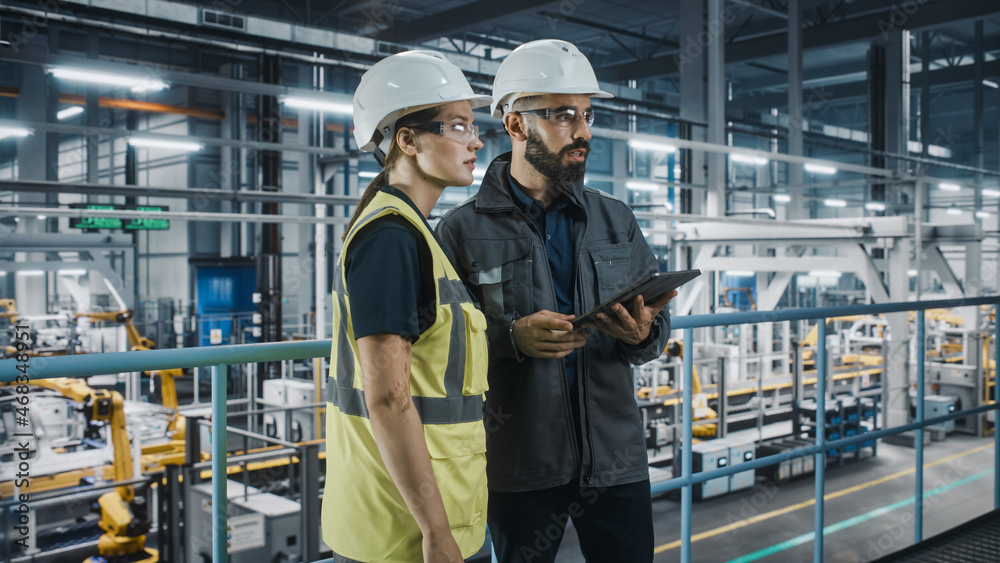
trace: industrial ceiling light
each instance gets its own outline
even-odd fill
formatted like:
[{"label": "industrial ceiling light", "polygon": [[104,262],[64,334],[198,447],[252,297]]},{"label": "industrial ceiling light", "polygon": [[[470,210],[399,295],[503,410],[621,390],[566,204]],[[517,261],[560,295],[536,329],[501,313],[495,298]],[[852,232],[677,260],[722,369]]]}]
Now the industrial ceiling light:
[{"label": "industrial ceiling light", "polygon": [[871,211],[875,211],[877,212],[881,211],[885,211],[886,207],[883,203],[877,202],[869,202],[865,204],[865,208]]},{"label": "industrial ceiling light", "polygon": [[351,103],[339,102],[333,100],[316,97],[287,96],[280,99],[286,107],[311,110],[348,115],[353,115],[353,106]]},{"label": "industrial ceiling light", "polygon": [[809,172],[816,174],[820,174],[829,175],[836,174],[839,170],[835,167],[831,166],[812,163],[807,163],[804,165],[804,169]]},{"label": "industrial ceiling light", "polygon": [[730,153],[730,161],[746,164],[759,165],[763,165],[768,163],[769,159],[759,156],[757,156],[740,153]]},{"label": "industrial ceiling light", "polygon": [[84,269],[58,269],[58,275],[65,276],[74,276],[85,275],[88,271]]},{"label": "industrial ceiling light", "polygon": [[128,144],[136,147],[149,148],[161,148],[185,151],[199,151],[205,146],[200,143],[181,141],[175,141],[156,139],[137,137],[129,137]]},{"label": "industrial ceiling light", "polygon": [[95,72],[90,70],[70,68],[52,68],[47,71],[54,77],[69,80],[130,88],[134,92],[138,93],[163,90],[170,86],[166,83],[150,76],[133,76],[107,73]]},{"label": "industrial ceiling light", "polygon": [[961,185],[954,183],[947,182],[943,182],[938,184],[939,189],[945,191],[951,191],[956,192],[962,189]]},{"label": "industrial ceiling light", "polygon": [[975,216],[978,218],[988,218],[992,215],[988,212],[984,211],[976,211]]},{"label": "industrial ceiling light", "polygon": [[47,216],[43,214],[39,214],[38,216],[37,214],[37,219],[40,220],[44,220],[48,217]]},{"label": "industrial ceiling light", "polygon": [[655,191],[659,189],[660,185],[651,182],[633,181],[627,181],[624,186],[628,189],[636,191]]},{"label": "industrial ceiling light", "polygon": [[42,270],[22,270],[17,272],[17,276],[41,276],[46,273]]},{"label": "industrial ceiling light", "polygon": [[956,207],[949,207],[947,210],[947,214],[951,215],[955,215],[957,216],[962,214],[962,210]]},{"label": "industrial ceiling light", "polygon": [[834,207],[841,208],[846,207],[847,202],[845,200],[837,199],[825,199],[823,204],[829,207]]},{"label": "industrial ceiling light", "polygon": [[982,193],[983,196],[990,197],[1000,197],[1000,191],[992,189],[983,189],[981,193]]},{"label": "industrial ceiling light", "polygon": [[912,277],[917,275],[918,274],[917,270],[913,269],[909,269],[911,270],[908,270],[908,275]]},{"label": "industrial ceiling light", "polygon": [[57,112],[57,120],[64,120],[69,118],[84,113],[84,106],[72,106]]},{"label": "industrial ceiling light", "polygon": [[818,278],[837,278],[841,277],[842,273],[837,271],[828,271],[819,270],[815,271],[810,271],[809,274],[810,276]]},{"label": "industrial ceiling light", "polygon": [[0,127],[0,139],[13,138],[21,138],[32,134],[32,130],[20,127]]},{"label": "industrial ceiling light", "polygon": [[726,276],[735,277],[745,277],[754,276],[756,273],[752,271],[740,271],[726,271],[725,274]]},{"label": "industrial ceiling light", "polygon": [[772,196],[776,203],[781,203],[788,204],[791,200],[790,195],[784,194],[776,194]]},{"label": "industrial ceiling light", "polygon": [[638,150],[644,150],[658,152],[663,152],[672,153],[677,151],[677,147],[671,144],[649,141],[638,139],[628,139],[628,145],[632,148]]},{"label": "industrial ceiling light", "polygon": [[378,172],[360,171],[358,173],[358,177],[361,178],[365,178],[372,179],[378,176]]},{"label": "industrial ceiling light", "polygon": [[1000,84],[997,84],[997,83],[990,80],[985,79],[982,81],[983,85],[996,89],[1000,88]]}]

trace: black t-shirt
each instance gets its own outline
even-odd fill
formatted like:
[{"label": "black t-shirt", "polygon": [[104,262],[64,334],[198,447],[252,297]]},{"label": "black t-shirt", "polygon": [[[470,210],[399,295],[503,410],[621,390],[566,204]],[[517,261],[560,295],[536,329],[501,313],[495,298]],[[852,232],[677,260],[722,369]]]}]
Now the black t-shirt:
[{"label": "black t-shirt", "polygon": [[[346,282],[355,338],[381,333],[403,335],[415,343],[422,333],[436,321],[436,297],[431,254],[425,239],[407,219],[397,215],[388,215],[373,221],[362,229],[353,239],[345,259]],[[422,216],[410,199],[398,189],[386,185],[382,190],[403,200]]]}]

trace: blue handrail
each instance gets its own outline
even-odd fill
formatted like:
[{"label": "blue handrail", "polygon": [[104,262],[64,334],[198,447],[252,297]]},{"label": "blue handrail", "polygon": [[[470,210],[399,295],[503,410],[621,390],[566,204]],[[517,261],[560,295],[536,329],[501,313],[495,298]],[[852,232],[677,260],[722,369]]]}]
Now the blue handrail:
[{"label": "blue handrail", "polygon": [[[29,375],[33,379],[75,377],[176,368],[213,366],[212,430],[213,434],[213,559],[221,563],[227,560],[224,532],[227,528],[225,463],[226,425],[226,370],[228,365],[322,357],[329,355],[333,341],[323,340],[134,352],[31,358]],[[808,455],[816,455],[814,562],[821,563],[823,555],[823,499],[825,451],[878,439],[911,430],[921,432],[926,426],[990,411],[998,411],[996,421],[1000,423],[1000,385],[994,385],[994,403],[923,420],[923,361],[918,361],[917,421],[908,424],[826,442],[824,432],[817,431],[816,445],[765,457],[741,464],[695,474],[691,473],[692,415],[691,384],[684,385],[682,415],[682,472],[680,477],[651,485],[653,495],[682,488],[681,561],[690,562],[692,489],[695,483],[776,464],[782,461]],[[895,303],[678,317],[672,320],[672,330],[683,329],[685,350],[693,350],[693,328],[801,320],[815,320],[818,324],[817,369],[817,413],[824,413],[827,373],[825,341],[826,319],[832,317],[917,311],[918,357],[923,358],[924,311],[928,309],[993,305],[996,319],[1000,321],[1000,296],[974,298]],[[13,382],[17,376],[19,361],[0,359],[0,382]],[[918,435],[916,503],[922,499],[923,442]],[[693,353],[684,356],[684,381],[691,382],[693,370]],[[1000,468],[1000,434],[994,424],[995,466]],[[920,505],[916,504],[916,542],[923,536]],[[995,471],[995,508],[1000,510],[1000,471]],[[995,322],[995,359],[1000,359],[1000,322]]]}]

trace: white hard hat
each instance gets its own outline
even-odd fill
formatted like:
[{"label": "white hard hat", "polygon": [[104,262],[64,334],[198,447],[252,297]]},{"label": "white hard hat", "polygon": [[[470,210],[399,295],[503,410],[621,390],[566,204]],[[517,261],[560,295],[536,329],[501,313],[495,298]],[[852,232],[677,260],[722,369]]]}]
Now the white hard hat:
[{"label": "white hard hat", "polygon": [[376,129],[382,133],[382,141],[379,146],[384,154],[389,150],[394,133],[395,122],[404,115],[422,109],[457,101],[468,100],[474,109],[490,104],[490,96],[475,94],[460,68],[436,51],[419,50],[398,53],[378,62],[363,75],[353,98],[354,116],[354,136],[360,150],[368,152],[376,150],[377,146],[373,139]]},{"label": "white hard hat", "polygon": [[497,71],[493,85],[491,111],[493,117],[502,118],[505,113],[509,112],[514,101],[523,94],[531,95],[548,94],[587,94],[599,98],[613,98],[611,94],[601,90],[590,62],[574,44],[562,40],[545,39],[528,42],[518,47],[505,58]]}]

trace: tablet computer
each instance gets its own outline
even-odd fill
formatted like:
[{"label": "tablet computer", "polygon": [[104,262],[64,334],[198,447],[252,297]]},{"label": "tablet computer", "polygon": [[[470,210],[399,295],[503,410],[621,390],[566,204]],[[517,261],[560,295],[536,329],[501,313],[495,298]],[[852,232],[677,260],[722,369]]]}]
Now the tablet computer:
[{"label": "tablet computer", "polygon": [[596,315],[601,312],[611,315],[614,303],[621,303],[630,312],[635,296],[642,295],[645,303],[653,302],[665,294],[702,274],[699,269],[690,270],[670,272],[660,272],[651,274],[630,288],[609,299],[587,312],[572,321],[574,328],[580,328],[584,323],[596,321]]}]

